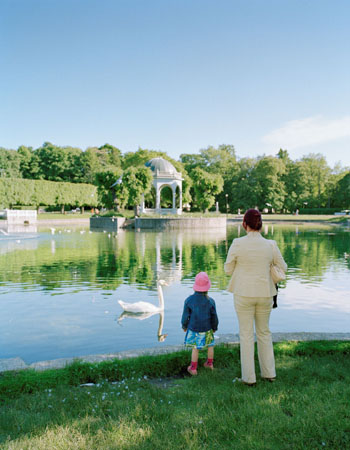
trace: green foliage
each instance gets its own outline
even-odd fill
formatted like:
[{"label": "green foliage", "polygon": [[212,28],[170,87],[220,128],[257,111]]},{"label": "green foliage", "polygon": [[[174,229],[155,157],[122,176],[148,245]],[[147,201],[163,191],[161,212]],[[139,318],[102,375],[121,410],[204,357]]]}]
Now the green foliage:
[{"label": "green foliage", "polygon": [[117,148],[109,144],[106,144],[98,148],[94,147],[89,147],[86,151],[82,153],[81,157],[83,169],[83,181],[90,183],[95,183],[97,174],[103,172],[120,173],[121,163],[122,160],[121,151]]},{"label": "green foliage", "polygon": [[192,171],[193,187],[194,189],[195,201],[198,206],[202,211],[206,212],[210,207],[214,205],[215,200],[215,196],[221,192],[223,188],[223,179],[221,175],[217,174],[213,174],[209,173],[198,167]]},{"label": "green foliage", "polygon": [[41,147],[34,151],[38,161],[39,168],[38,175],[39,179],[44,179],[52,181],[65,181],[78,182],[82,180],[83,174],[83,168],[81,162],[81,158],[82,150],[77,148],[67,147],[59,147],[46,141]]},{"label": "green foliage", "polygon": [[162,157],[170,161],[169,157],[167,156],[165,152],[150,150],[140,148],[135,152],[129,152],[125,153],[123,160],[123,169],[127,169],[131,167],[137,167],[144,166],[146,162],[154,158],[158,157]]},{"label": "green foliage", "polygon": [[[237,158],[233,145],[210,146],[200,150],[198,154],[182,154],[179,162],[171,158],[164,152],[139,148],[136,152],[128,152],[123,155],[119,149],[110,144],[105,144],[99,147],[90,147],[83,151],[78,148],[57,146],[46,141],[42,146],[36,149],[20,145],[17,151],[0,148],[0,163],[1,177],[35,179],[93,184],[99,178],[101,203],[109,207],[115,198],[120,207],[133,206],[135,195],[129,195],[129,189],[125,186],[117,186],[114,193],[108,193],[106,188],[101,191],[102,179],[97,174],[105,172],[118,173],[130,168],[143,167],[148,160],[160,156],[171,162],[183,178],[182,191],[183,204],[191,203],[195,195],[194,178],[197,178],[196,169],[201,169],[208,173],[220,175],[223,180],[223,187],[219,193],[215,194],[215,200],[219,202],[220,210],[225,213],[227,200],[231,212],[257,206],[262,211],[269,203],[276,211],[293,212],[304,207],[313,208],[336,207],[342,209],[349,209],[349,172],[349,168],[343,168],[338,164],[331,170],[322,154],[309,154],[296,161],[291,160],[287,150],[280,149],[275,157]],[[146,194],[146,202],[151,203],[151,196]],[[208,199],[201,207],[205,207],[205,203],[212,204]],[[193,203],[196,208],[197,199]]]},{"label": "green foliage", "polygon": [[146,167],[142,166],[140,167],[130,167],[124,171],[123,176],[123,185],[125,185],[128,191],[128,204],[134,206],[138,206],[141,202],[142,194],[147,194],[151,190],[153,178],[151,170]]},{"label": "green foliage", "polygon": [[282,177],[285,172],[285,166],[282,160],[280,159],[268,156],[260,158],[254,168],[253,175],[255,179],[255,191],[257,196],[256,203],[261,209],[267,205],[271,205],[276,210],[281,210],[284,203],[284,199],[286,194]]},{"label": "green foliage", "polygon": [[43,205],[60,206],[64,205],[79,206],[97,206],[97,200],[96,187],[88,184],[78,184],[53,182],[42,180],[31,180],[11,178],[13,179],[0,178],[0,206],[4,208],[10,208],[16,205],[38,206]]},{"label": "green foliage", "polygon": [[335,206],[338,206],[338,208],[345,209],[350,209],[350,172],[348,172],[339,180],[334,190],[334,202]]},{"label": "green foliage", "polygon": [[18,153],[14,150],[8,150],[0,147],[0,177],[12,178],[19,177],[21,173],[20,170],[20,157]]},{"label": "green foliage", "polygon": [[103,171],[95,173],[95,182],[97,185],[99,204],[102,205],[108,209],[112,209],[117,206],[117,202],[122,206],[124,206],[125,202],[124,186],[122,186],[123,191],[117,186],[112,187],[115,183],[122,175],[122,171],[119,169],[106,169]]},{"label": "green foliage", "polygon": [[299,213],[299,214],[310,215],[331,215],[335,213],[336,212],[340,212],[340,209],[338,208],[300,208]]},{"label": "green foliage", "polygon": [[327,164],[325,157],[320,154],[310,154],[301,158],[301,162],[305,164],[306,177],[307,181],[308,191],[308,198],[307,196],[308,207],[319,207],[326,206],[327,200],[327,185],[331,172],[331,171]]}]

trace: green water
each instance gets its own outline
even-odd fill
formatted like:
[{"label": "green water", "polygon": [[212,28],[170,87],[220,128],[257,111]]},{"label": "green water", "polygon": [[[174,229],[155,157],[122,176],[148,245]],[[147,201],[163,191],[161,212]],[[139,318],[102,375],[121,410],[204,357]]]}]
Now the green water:
[{"label": "green water", "polygon": [[[238,333],[237,320],[234,313],[231,294],[225,291],[228,280],[222,268],[232,239],[245,233],[240,226],[231,226],[226,230],[191,232],[145,232],[123,231],[117,234],[89,232],[88,228],[72,228],[40,229],[37,233],[0,236],[0,297],[1,317],[0,358],[20,356],[27,362],[88,354],[115,352],[128,349],[181,344],[184,337],[180,325],[183,302],[191,292],[195,274],[206,270],[212,281],[212,295],[216,302],[220,322],[218,334]],[[272,312],[271,331],[349,331],[350,305],[350,291],[349,228],[296,225],[267,225],[262,228],[264,237],[276,240],[288,265],[287,281],[281,285],[278,309]],[[117,299],[131,302],[144,300],[157,304],[156,281],[159,277],[165,279],[169,285],[164,288],[165,307],[164,316],[155,315],[144,320],[119,316],[123,313]],[[159,335],[164,333],[168,335],[163,342],[158,341]]]}]

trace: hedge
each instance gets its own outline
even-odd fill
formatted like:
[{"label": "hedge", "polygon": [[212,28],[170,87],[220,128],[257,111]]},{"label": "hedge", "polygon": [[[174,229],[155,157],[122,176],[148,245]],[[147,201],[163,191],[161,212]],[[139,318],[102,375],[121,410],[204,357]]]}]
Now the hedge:
[{"label": "hedge", "polygon": [[0,206],[3,208],[10,208],[16,205],[23,205],[39,207],[43,205],[48,206],[58,206],[63,207],[67,205],[84,207],[85,206],[98,206],[97,190],[96,186],[88,184],[81,184],[62,182],[57,182],[41,180],[33,180],[14,178],[0,178]]}]

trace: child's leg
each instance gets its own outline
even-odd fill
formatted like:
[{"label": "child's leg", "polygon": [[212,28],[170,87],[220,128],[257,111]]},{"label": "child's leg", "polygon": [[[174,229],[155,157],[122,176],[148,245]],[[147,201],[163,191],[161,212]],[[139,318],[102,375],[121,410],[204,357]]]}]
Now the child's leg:
[{"label": "child's leg", "polygon": [[192,375],[197,375],[198,356],[199,351],[198,350],[197,348],[193,348],[192,350],[191,361],[191,365],[187,368],[188,372]]},{"label": "child's leg", "polygon": [[191,361],[194,362],[198,362],[198,358],[199,350],[197,348],[193,348],[192,350]]},{"label": "child's leg", "polygon": [[210,346],[209,348],[208,346],[208,355],[207,360],[204,365],[204,367],[208,368],[213,369],[214,350],[214,346]]}]

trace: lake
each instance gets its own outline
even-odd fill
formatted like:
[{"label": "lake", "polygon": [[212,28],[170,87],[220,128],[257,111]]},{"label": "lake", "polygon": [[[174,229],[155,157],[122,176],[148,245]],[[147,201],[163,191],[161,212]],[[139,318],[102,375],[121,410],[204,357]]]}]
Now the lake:
[{"label": "lake", "polygon": [[[232,239],[245,233],[241,226],[233,225],[224,230],[183,232],[179,231],[163,232],[121,231],[116,234],[91,231],[87,228],[70,226],[33,230],[27,233],[0,234],[0,358],[20,357],[28,364],[37,361],[94,354],[112,353],[125,350],[182,344],[184,336],[180,323],[184,299],[191,294],[195,275],[200,271],[207,271],[212,281],[211,296],[215,299],[220,323],[217,334],[238,333],[238,323],[234,312],[232,295],[225,290],[228,280],[222,268]],[[269,225],[263,225],[263,237],[276,240],[288,265],[287,279],[280,287],[277,309],[271,312],[271,332],[349,332],[350,314],[350,228],[315,225]],[[143,301],[158,304],[156,279],[164,279],[168,285],[163,287],[165,306],[164,314],[138,318],[125,316],[118,300],[129,302]]]}]

